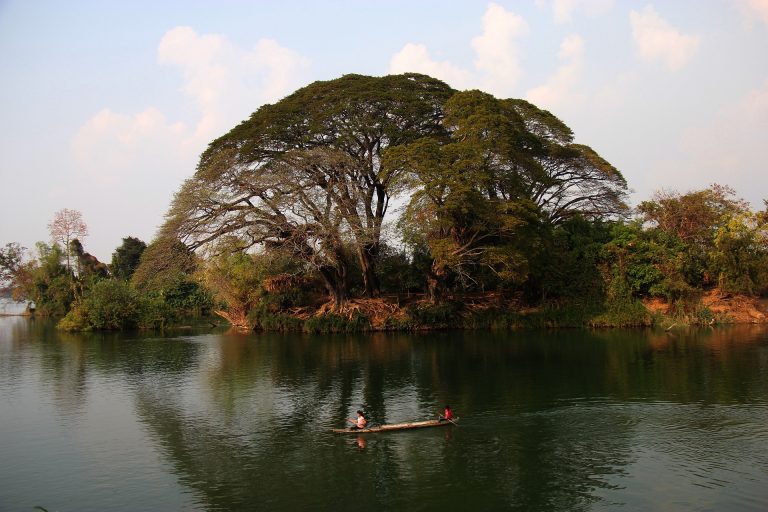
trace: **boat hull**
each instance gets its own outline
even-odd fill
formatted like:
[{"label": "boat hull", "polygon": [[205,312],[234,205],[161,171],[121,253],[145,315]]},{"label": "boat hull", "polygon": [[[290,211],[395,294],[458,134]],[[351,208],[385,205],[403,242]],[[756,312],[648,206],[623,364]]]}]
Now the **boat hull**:
[{"label": "boat hull", "polygon": [[333,433],[354,434],[384,432],[435,427],[441,427],[453,425],[459,420],[457,418],[451,421],[428,420],[426,421],[401,423],[395,424],[388,424],[362,429],[332,429]]}]

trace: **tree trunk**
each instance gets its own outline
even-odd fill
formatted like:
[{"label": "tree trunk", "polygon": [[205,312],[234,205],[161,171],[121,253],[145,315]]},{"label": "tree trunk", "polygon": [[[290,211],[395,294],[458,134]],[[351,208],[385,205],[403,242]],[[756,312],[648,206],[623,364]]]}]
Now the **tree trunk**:
[{"label": "tree trunk", "polygon": [[330,298],[334,302],[334,306],[337,310],[347,299],[348,293],[348,262],[342,250],[334,251],[336,263],[334,266],[328,265],[321,267],[319,270]]},{"label": "tree trunk", "polygon": [[365,291],[365,295],[370,298],[379,296],[380,292],[380,284],[377,276],[375,272],[375,258],[379,248],[373,244],[358,247],[357,253],[361,268]]},{"label": "tree trunk", "polygon": [[435,303],[442,299],[445,288],[446,270],[444,266],[436,264],[434,260],[427,274],[427,290],[430,302]]},{"label": "tree trunk", "polygon": [[321,267],[319,271],[330,299],[334,304],[334,308],[337,309],[346,301],[347,295],[347,288],[343,280],[340,279],[335,269],[331,267]]}]

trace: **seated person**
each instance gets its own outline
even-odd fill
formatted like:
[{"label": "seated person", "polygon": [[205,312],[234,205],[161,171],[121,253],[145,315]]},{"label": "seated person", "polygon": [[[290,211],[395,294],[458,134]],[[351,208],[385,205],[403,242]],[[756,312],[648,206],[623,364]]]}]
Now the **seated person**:
[{"label": "seated person", "polygon": [[357,414],[357,421],[349,419],[349,422],[353,423],[353,426],[349,429],[363,429],[366,427],[367,421],[362,411],[358,409]]}]

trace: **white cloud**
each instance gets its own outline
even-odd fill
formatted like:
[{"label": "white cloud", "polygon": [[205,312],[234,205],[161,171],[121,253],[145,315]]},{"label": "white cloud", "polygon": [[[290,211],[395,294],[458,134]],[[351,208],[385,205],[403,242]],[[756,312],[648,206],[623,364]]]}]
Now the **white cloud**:
[{"label": "white cloud", "polygon": [[762,207],[761,200],[768,197],[768,175],[765,171],[765,162],[768,158],[768,79],[760,87],[752,90],[737,101],[723,108],[708,123],[684,130],[679,140],[679,158],[670,158],[656,166],[655,172],[665,185],[684,191],[703,188],[714,182],[733,186],[739,194],[752,202],[754,207]]},{"label": "white cloud", "polygon": [[497,4],[490,3],[482,19],[483,33],[471,41],[471,46],[476,54],[475,66],[477,70],[484,74],[482,80],[485,90],[495,94],[508,95],[516,84],[522,74],[520,63],[521,58],[518,39],[528,34],[528,25],[522,17],[506,10]]},{"label": "white cloud", "polygon": [[155,228],[159,225],[172,197],[172,193],[193,170],[197,154],[188,148],[189,128],[182,123],[168,121],[165,115],[156,108],[150,107],[137,114],[121,114],[104,107],[81,127],[72,141],[71,148],[74,158],[74,169],[65,186],[56,191],[56,202],[81,205],[96,245],[88,244],[87,250],[108,261],[111,251],[119,245],[121,237],[131,235],[149,241]]},{"label": "white cloud", "polygon": [[[72,201],[84,190],[90,190],[88,198],[80,198],[80,203],[88,203],[94,211],[110,211],[111,225],[96,214],[91,215],[94,232],[114,233],[116,237],[132,233],[147,238],[152,234],[140,231],[158,227],[173,193],[185,178],[193,173],[198,156],[210,140],[224,133],[264,103],[277,100],[302,84],[306,77],[308,61],[297,53],[269,39],[260,39],[250,51],[239,47],[222,35],[198,34],[189,27],[177,27],[167,32],[158,44],[158,62],[178,68],[182,75],[182,92],[194,102],[200,116],[190,124],[170,120],[157,107],[149,106],[139,113],[120,113],[108,107],[102,109],[84,123],[72,139],[71,150],[76,170],[73,176],[57,194]],[[115,248],[119,242],[117,238],[111,242]],[[103,247],[99,255],[103,257],[106,251]]]},{"label": "white cloud", "polygon": [[768,0],[739,0],[738,2],[742,9],[748,25],[753,25],[753,18],[756,14],[760,21],[768,25]]},{"label": "white cloud", "polygon": [[[583,10],[588,16],[595,16],[603,14],[613,7],[614,0],[551,0],[554,21],[559,24],[571,22],[573,14],[578,10]],[[542,6],[549,2],[543,0],[537,0],[535,4]]]},{"label": "white cloud", "polygon": [[630,20],[632,27],[633,39],[639,56],[646,61],[662,61],[669,70],[678,70],[687,63],[697,50],[701,39],[697,36],[683,34],[671,25],[656,12],[652,5],[647,5],[641,13],[634,10],[630,11]]},{"label": "white cloud", "polygon": [[200,141],[207,141],[246,117],[261,104],[275,101],[299,86],[305,77],[308,69],[308,61],[300,55],[270,39],[260,39],[252,50],[245,50],[232,43],[224,36],[212,34],[199,35],[190,27],[176,27],[165,34],[159,44],[158,58],[161,63],[174,65],[182,71],[184,78],[183,90],[198,106],[201,116],[195,131],[195,138]]},{"label": "white cloud", "polygon": [[169,123],[161,111],[151,107],[138,114],[128,115],[116,113],[107,108],[101,110],[83,125],[73,139],[72,147],[79,173],[87,179],[102,185],[118,185],[125,181],[136,179],[137,175],[149,171],[149,176],[158,171],[173,169],[180,158],[180,149],[186,136],[187,129],[183,123]]},{"label": "white cloud", "polygon": [[251,51],[243,50],[221,35],[199,35],[189,27],[178,27],[166,32],[158,46],[158,62],[179,68],[183,76],[182,90],[198,106],[199,114],[194,127],[167,120],[165,115],[155,107],[149,107],[137,114],[118,113],[109,108],[103,108],[80,128],[73,141],[72,148],[81,172],[103,184],[117,184],[134,179],[137,172],[163,173],[170,174],[176,179],[192,172],[197,155],[211,139],[222,134],[246,117],[260,105],[278,99],[298,86],[308,65],[305,58],[269,39],[259,40]]},{"label": "white cloud", "polygon": [[502,96],[509,96],[522,75],[521,61],[520,39],[528,34],[528,25],[522,17],[513,13],[494,3],[490,3],[482,18],[483,32],[471,40],[471,46],[475,53],[474,69],[470,70],[456,66],[447,61],[437,61],[431,57],[427,48],[421,44],[408,43],[390,59],[389,73],[418,72],[425,73],[445,81],[451,85],[460,89],[479,88],[491,93]]},{"label": "white cloud", "polygon": [[579,104],[583,102],[583,97],[577,94],[573,90],[583,74],[584,60],[584,41],[579,35],[571,35],[562,41],[558,56],[564,63],[552,77],[544,84],[528,91],[525,97],[533,103],[548,109],[553,109],[567,105]]},{"label": "white cloud", "polygon": [[408,43],[396,54],[391,58],[389,72],[395,74],[407,72],[414,72],[426,74],[440,79],[459,89],[465,89],[473,86],[473,78],[470,72],[454,65],[447,61],[437,61],[431,57],[426,46],[421,44]]}]

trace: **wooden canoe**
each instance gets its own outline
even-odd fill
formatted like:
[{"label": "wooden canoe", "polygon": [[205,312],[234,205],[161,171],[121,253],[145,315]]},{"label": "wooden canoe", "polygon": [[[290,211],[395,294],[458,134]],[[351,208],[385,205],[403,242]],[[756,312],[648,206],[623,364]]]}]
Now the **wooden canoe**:
[{"label": "wooden canoe", "polygon": [[386,424],[378,426],[361,429],[353,429],[349,428],[341,429],[331,429],[335,433],[356,434],[382,432],[411,429],[448,426],[457,423],[459,418],[456,418],[451,421],[430,420],[417,422],[409,422],[393,424]]}]

